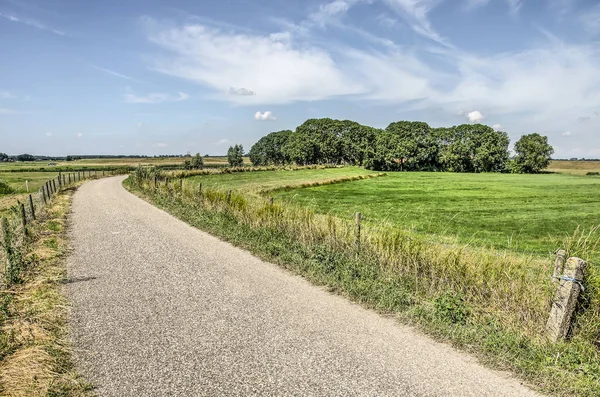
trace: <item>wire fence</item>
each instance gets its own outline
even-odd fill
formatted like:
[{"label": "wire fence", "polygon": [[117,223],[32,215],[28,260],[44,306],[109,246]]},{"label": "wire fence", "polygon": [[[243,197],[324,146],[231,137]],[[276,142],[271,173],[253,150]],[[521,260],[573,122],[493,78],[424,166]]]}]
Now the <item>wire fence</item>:
[{"label": "wire fence", "polygon": [[20,282],[22,272],[25,268],[25,262],[24,257],[27,245],[32,241],[32,227],[47,206],[51,205],[55,197],[62,192],[72,188],[83,181],[121,174],[129,172],[125,169],[107,170],[93,170],[85,169],[79,171],[60,173],[54,178],[47,180],[38,191],[30,194],[22,201],[15,198],[15,203],[7,209],[0,222],[1,233],[0,248],[0,261],[2,265],[0,272],[0,290],[4,290]]}]

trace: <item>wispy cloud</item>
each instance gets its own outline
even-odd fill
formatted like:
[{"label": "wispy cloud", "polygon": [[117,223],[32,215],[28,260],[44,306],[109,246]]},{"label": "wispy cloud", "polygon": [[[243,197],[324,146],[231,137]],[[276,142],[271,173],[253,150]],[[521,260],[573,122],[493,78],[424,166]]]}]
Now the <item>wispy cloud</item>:
[{"label": "wispy cloud", "polygon": [[13,109],[4,108],[0,108],[0,115],[8,115],[17,114],[22,113]]},{"label": "wispy cloud", "polygon": [[128,89],[128,92],[124,96],[124,100],[126,103],[145,104],[156,104],[166,102],[176,102],[185,101],[191,97],[187,94],[179,91],[176,95],[165,93],[149,93],[145,95],[137,95],[130,90],[132,89]]},{"label": "wispy cloud", "polygon": [[110,69],[105,68],[92,64],[91,66],[95,69],[111,75],[114,76],[124,79],[137,82],[141,82],[138,80],[123,74],[117,72]]},{"label": "wispy cloud", "polygon": [[429,12],[435,8],[439,4],[440,0],[384,0],[398,15],[405,19],[415,32],[442,45],[448,46],[449,44],[445,38],[441,37],[431,24],[428,16]]},{"label": "wispy cloud", "polygon": [[0,91],[0,99],[10,99],[15,97],[10,93],[11,92],[6,91]]},{"label": "wispy cloud", "polygon": [[60,36],[65,36],[66,34],[65,32],[60,30],[49,27],[35,20],[26,18],[19,17],[15,15],[11,15],[0,13],[0,17],[16,23],[21,23],[41,30],[50,32]]},{"label": "wispy cloud", "polygon": [[600,34],[600,4],[584,11],[580,17],[580,22],[581,20],[582,25],[587,32],[593,35]]},{"label": "wispy cloud", "polygon": [[517,15],[519,12],[521,8],[523,3],[522,0],[506,0],[508,4],[509,9],[509,13],[512,15]]},{"label": "wispy cloud", "polygon": [[230,87],[229,92],[228,90],[229,95],[248,96],[252,96],[257,94],[253,91],[245,88],[238,88]]},{"label": "wispy cloud", "polygon": [[466,0],[465,3],[465,9],[470,10],[474,10],[474,9],[482,7],[486,5],[491,1],[489,0]]}]

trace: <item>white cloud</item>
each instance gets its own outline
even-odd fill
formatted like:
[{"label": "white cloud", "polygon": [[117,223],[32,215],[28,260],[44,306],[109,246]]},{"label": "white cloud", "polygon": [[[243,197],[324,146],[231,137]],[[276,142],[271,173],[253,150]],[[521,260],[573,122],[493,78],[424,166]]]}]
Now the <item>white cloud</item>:
[{"label": "white cloud", "polygon": [[92,64],[91,66],[96,69],[105,73],[127,80],[139,82],[139,81],[133,78],[117,72],[112,70],[95,65]]},{"label": "white cloud", "polygon": [[386,14],[381,14],[376,17],[377,22],[382,26],[387,28],[391,28],[397,25],[397,19],[391,17]]},{"label": "white cloud", "polygon": [[84,134],[80,132],[75,135],[79,138],[81,138],[85,135]]},{"label": "white cloud", "polygon": [[140,128],[144,125],[143,124],[142,122],[138,122],[137,127]]},{"label": "white cloud", "polygon": [[476,111],[472,111],[466,114],[466,116],[469,121],[473,123],[477,123],[481,122],[484,118],[484,116],[480,111],[474,110]]},{"label": "white cloud", "polygon": [[170,56],[156,59],[153,66],[158,71],[209,86],[218,92],[227,92],[232,87],[250,87],[260,95],[250,96],[226,95],[228,99],[241,104],[287,103],[302,100],[317,100],[342,95],[355,94],[362,91],[360,84],[345,76],[325,50],[305,44],[297,48],[290,43],[273,40],[269,35],[238,34],[201,25],[186,25],[179,27],[165,27],[146,17],[145,23],[149,31],[149,40],[170,52]]},{"label": "white cloud", "polygon": [[502,129],[504,127],[500,124],[495,124],[491,127],[496,131],[498,131]]},{"label": "white cloud", "polygon": [[276,120],[276,118],[272,113],[271,111],[266,111],[263,113],[262,113],[259,111],[255,113],[254,118],[257,120],[261,121],[272,120]]},{"label": "white cloud", "polygon": [[10,99],[15,97],[10,93],[11,92],[6,91],[0,91],[0,99]]},{"label": "white cloud", "polygon": [[164,148],[168,146],[166,143],[160,142],[155,144],[154,143],[153,147],[162,148]]},{"label": "white cloud", "polygon": [[191,97],[187,94],[182,92],[178,92],[177,95],[174,95],[166,93],[149,93],[145,95],[140,96],[135,94],[129,89],[127,93],[124,96],[124,100],[126,103],[149,104],[154,104],[166,102],[176,102],[185,101]]},{"label": "white cloud", "polygon": [[569,131],[566,131],[561,134],[564,136],[570,136],[573,134]]},{"label": "white cloud", "polygon": [[427,38],[444,45],[448,45],[447,41],[439,35],[432,25],[428,17],[429,12],[437,6],[440,0],[384,0],[385,3],[397,13],[406,20],[408,24],[412,27],[415,32]]},{"label": "white cloud", "polygon": [[217,145],[224,145],[232,143],[232,141],[228,139],[225,138],[221,139],[214,143]]},{"label": "white cloud", "polygon": [[45,25],[35,20],[31,19],[27,19],[18,17],[14,15],[9,15],[0,13],[0,17],[1,17],[16,23],[21,23],[26,25],[31,26],[40,30],[48,31],[57,35],[64,36],[67,34],[60,30],[48,27]]},{"label": "white cloud", "polygon": [[229,92],[228,90],[229,95],[249,96],[252,96],[257,94],[255,92],[245,88],[238,88],[230,87]]},{"label": "white cloud", "polygon": [[53,132],[47,132],[46,135],[48,137],[53,137],[54,136]]}]

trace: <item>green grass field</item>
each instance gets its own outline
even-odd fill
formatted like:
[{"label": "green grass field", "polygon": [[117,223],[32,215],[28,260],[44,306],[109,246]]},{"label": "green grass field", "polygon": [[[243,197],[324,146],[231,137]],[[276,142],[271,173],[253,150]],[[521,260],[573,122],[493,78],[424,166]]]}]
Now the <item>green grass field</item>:
[{"label": "green grass field", "polygon": [[307,169],[291,171],[287,170],[275,171],[246,172],[226,174],[222,174],[199,176],[192,177],[187,179],[187,183],[196,184],[202,183],[206,187],[221,189],[235,189],[250,194],[258,194],[259,191],[274,189],[284,186],[298,184],[313,181],[318,181],[363,175],[374,174],[375,172],[356,167],[346,167],[342,168],[316,169]]},{"label": "green grass field", "polygon": [[[527,175],[497,174],[413,173],[389,173],[386,177],[275,192],[274,197],[308,207],[318,212],[351,219],[355,212],[361,212],[365,222],[373,224],[389,223],[406,230],[471,244],[523,252],[545,254],[555,251],[567,235],[571,235],[579,227],[589,229],[600,224],[600,202],[597,198],[600,188],[600,178],[558,174]],[[366,174],[371,172],[355,167],[334,169],[241,173],[191,177],[189,183],[202,183],[206,186],[224,189],[233,189],[252,194],[265,189],[272,189],[281,186]]]},{"label": "green grass field", "polygon": [[8,182],[6,183],[15,191],[10,194],[0,194],[0,213],[17,203],[17,200],[24,202],[28,195],[27,188],[28,183],[30,193],[36,194],[45,182],[57,176],[58,172],[0,172],[0,181]]}]

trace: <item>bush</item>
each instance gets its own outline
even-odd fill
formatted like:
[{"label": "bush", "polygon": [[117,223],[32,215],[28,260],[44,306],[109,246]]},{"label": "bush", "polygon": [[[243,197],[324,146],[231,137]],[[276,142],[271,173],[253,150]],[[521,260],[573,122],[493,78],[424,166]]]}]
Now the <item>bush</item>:
[{"label": "bush", "polygon": [[11,194],[15,192],[15,188],[14,190],[7,182],[0,180],[0,194]]}]

